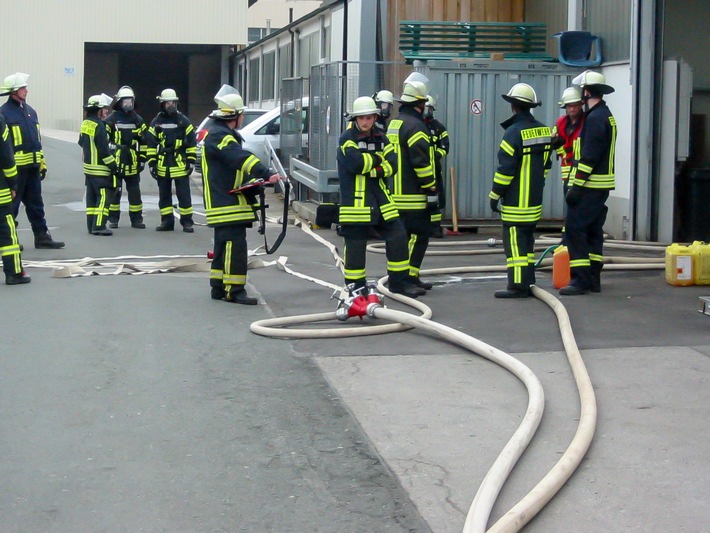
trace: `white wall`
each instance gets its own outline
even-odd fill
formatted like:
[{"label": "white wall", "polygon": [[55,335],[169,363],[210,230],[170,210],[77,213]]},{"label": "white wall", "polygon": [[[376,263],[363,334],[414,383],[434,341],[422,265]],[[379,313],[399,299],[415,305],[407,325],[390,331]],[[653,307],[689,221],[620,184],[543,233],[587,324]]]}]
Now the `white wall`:
[{"label": "white wall", "polygon": [[320,7],[322,1],[318,0],[258,0],[255,4],[248,9],[248,14],[247,18],[249,27],[267,27],[267,20],[270,20],[270,27],[276,29],[289,25],[289,10],[293,8],[293,20],[295,21]]},{"label": "white wall", "polygon": [[[18,71],[30,74],[28,102],[38,111],[43,128],[77,129],[82,117],[85,42],[198,44],[245,44],[247,34],[247,22],[243,15],[247,10],[248,0],[223,1],[211,0],[152,0],[148,2],[137,0],[122,0],[118,3],[83,0],[25,0],[21,2],[2,2],[3,42],[0,54],[0,80],[8,75]],[[114,16],[119,12],[132,14],[126,17]]]}]

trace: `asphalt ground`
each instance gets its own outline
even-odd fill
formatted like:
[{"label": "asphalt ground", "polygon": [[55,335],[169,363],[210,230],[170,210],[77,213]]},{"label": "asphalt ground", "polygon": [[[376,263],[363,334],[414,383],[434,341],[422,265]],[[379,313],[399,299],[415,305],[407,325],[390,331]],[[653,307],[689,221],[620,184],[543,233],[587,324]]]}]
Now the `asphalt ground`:
[{"label": "asphalt ground", "polygon": [[[192,531],[313,532],[461,531],[467,511],[488,468],[519,423],[528,400],[524,388],[513,376],[485,359],[415,331],[345,339],[273,339],[252,335],[248,326],[255,320],[335,310],[329,289],[290,275],[272,266],[250,270],[248,289],[261,300],[255,308],[210,301],[207,272],[53,278],[50,264],[59,259],[162,255],[203,256],[211,245],[211,230],[199,225],[194,234],[158,233],[157,188],[149,177],[142,182],[148,230],[129,229],[124,219],[112,238],[89,236],[85,229],[80,151],[70,136],[44,140],[49,169],[44,192],[51,234],[67,243],[65,250],[34,250],[23,213],[19,229],[33,282],[23,287],[0,286],[5,317],[0,365],[0,522],[5,532]],[[710,294],[710,287],[674,287],[665,283],[662,271],[605,271],[603,293],[562,298],[596,391],[599,412],[596,436],[582,464],[559,494],[524,530],[532,532],[705,531],[709,522],[708,495],[710,317],[697,312],[698,297]],[[559,458],[577,429],[579,402],[552,311],[539,300],[494,300],[493,292],[506,284],[499,273],[435,276],[436,287],[421,299],[432,308],[434,319],[510,353],[534,370],[545,388],[546,410],[539,430],[506,484],[492,512],[492,523],[528,492]],[[337,285],[342,281],[329,250],[293,225],[278,253],[292,269]],[[502,255],[426,257],[423,268],[503,264]],[[367,267],[373,278],[384,273],[384,256],[370,253]],[[538,286],[555,294],[549,272],[539,272]],[[335,231],[318,229],[316,234],[341,247]],[[481,240],[492,236],[469,234],[445,239]],[[260,245],[260,236],[250,231],[250,247]],[[197,212],[201,208],[197,183],[193,193]],[[267,234],[272,241],[280,229],[271,225]],[[407,307],[387,299],[386,304],[406,311]]]}]

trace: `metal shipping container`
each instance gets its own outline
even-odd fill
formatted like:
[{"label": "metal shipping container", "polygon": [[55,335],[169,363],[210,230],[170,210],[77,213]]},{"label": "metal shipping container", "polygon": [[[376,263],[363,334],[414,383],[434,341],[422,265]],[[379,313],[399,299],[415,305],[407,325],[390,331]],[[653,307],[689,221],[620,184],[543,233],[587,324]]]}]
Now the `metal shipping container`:
[{"label": "metal shipping container", "polygon": [[[460,221],[477,221],[494,218],[489,206],[488,196],[497,164],[498,148],[504,132],[500,124],[512,115],[510,104],[502,99],[512,85],[521,82],[527,83],[534,88],[542,105],[532,111],[537,119],[552,127],[559,116],[565,113],[558,104],[562,92],[580,71],[557,63],[478,60],[469,62],[447,61],[433,61],[417,69],[430,79],[430,92],[437,100],[435,117],[446,125],[451,143],[451,151],[445,162],[445,184],[449,184],[450,168],[454,168],[457,186],[458,217]],[[555,156],[545,189],[543,208],[543,219],[562,219],[564,205],[559,165]],[[452,214],[451,203],[449,200],[445,217],[450,218]]]}]

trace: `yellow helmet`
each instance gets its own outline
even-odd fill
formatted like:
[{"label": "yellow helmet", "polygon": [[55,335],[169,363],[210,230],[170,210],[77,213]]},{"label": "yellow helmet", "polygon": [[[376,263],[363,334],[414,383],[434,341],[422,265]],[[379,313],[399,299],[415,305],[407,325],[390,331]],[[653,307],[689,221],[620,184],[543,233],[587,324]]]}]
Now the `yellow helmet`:
[{"label": "yellow helmet", "polygon": [[561,99],[559,103],[560,108],[565,108],[565,106],[569,104],[582,103],[582,95],[580,90],[575,87],[567,87],[563,92]]},{"label": "yellow helmet", "polygon": [[84,105],[85,109],[100,109],[105,108],[110,106],[113,100],[112,98],[104,93],[97,95],[93,95],[89,97],[85,106]]},{"label": "yellow helmet", "polygon": [[404,103],[409,103],[413,102],[426,101],[428,92],[426,84],[420,81],[413,81],[409,82],[404,82],[402,94],[398,101]]},{"label": "yellow helmet", "polygon": [[525,83],[517,83],[509,90],[507,94],[501,96],[502,98],[510,103],[532,108],[541,105],[533,88],[529,85]]},{"label": "yellow helmet", "polygon": [[18,72],[15,73],[10,75],[5,78],[2,87],[0,87],[0,91],[2,91],[1,96],[7,95],[23,87],[27,87],[28,83],[29,74]]},{"label": "yellow helmet", "polygon": [[368,96],[361,96],[363,97],[356,98],[353,103],[352,110],[349,114],[350,117],[374,115],[380,115],[380,110],[373,98]]},{"label": "yellow helmet", "polygon": [[594,88],[603,94],[611,94],[616,90],[609,85],[606,84],[606,80],[604,75],[598,72],[590,70],[587,70],[575,78],[574,78],[572,83],[579,86],[582,90],[586,88],[590,89]]},{"label": "yellow helmet", "polygon": [[213,111],[210,115],[211,117],[223,120],[231,120],[239,116],[246,107],[240,94],[234,87],[224,84],[215,96],[214,100],[219,109]]},{"label": "yellow helmet", "polygon": [[167,88],[169,89],[164,89],[158,97],[155,98],[161,102],[174,101],[178,101],[179,99],[174,89]]}]

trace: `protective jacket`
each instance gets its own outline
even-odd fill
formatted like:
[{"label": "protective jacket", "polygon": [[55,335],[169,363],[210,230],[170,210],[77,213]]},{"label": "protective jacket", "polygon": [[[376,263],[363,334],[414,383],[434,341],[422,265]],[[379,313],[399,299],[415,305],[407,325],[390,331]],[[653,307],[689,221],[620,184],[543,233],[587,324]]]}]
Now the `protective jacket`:
[{"label": "protective jacket", "polygon": [[354,126],[343,132],[340,138],[337,156],[337,165],[340,182],[341,204],[339,208],[339,223],[344,224],[375,224],[380,220],[388,220],[396,218],[399,214],[384,180],[391,177],[397,170],[397,155],[384,132],[375,127],[366,134],[361,132]]},{"label": "protective jacket", "polygon": [[430,133],[432,143],[433,143],[435,151],[435,156],[436,172],[438,173],[442,171],[441,164],[442,159],[447,155],[450,149],[450,142],[446,128],[443,123],[434,118],[430,118],[425,120]]},{"label": "protective jacket", "polygon": [[426,190],[435,186],[435,169],[434,146],[431,141],[428,129],[421,114],[411,106],[400,106],[398,118],[390,121],[387,133],[387,137],[392,144],[397,156],[397,169],[392,181],[390,189],[397,208],[401,211],[426,211],[427,205]]},{"label": "protective jacket", "polygon": [[556,145],[557,156],[560,161],[561,175],[563,181],[568,181],[572,168],[574,168],[574,143],[579,136],[584,122],[584,115],[581,116],[576,125],[572,124],[569,116],[565,115],[559,117],[552,131],[553,138],[556,134],[558,138]]},{"label": "protective jacket", "polygon": [[42,148],[40,129],[37,112],[24,101],[22,105],[11,96],[0,108],[0,114],[2,114],[9,129],[13,144],[15,154],[15,162],[18,167],[23,167],[31,165],[41,165],[44,161],[44,156]]},{"label": "protective jacket", "polygon": [[140,170],[145,164],[147,157],[147,149],[146,136],[147,126],[143,118],[134,111],[126,112],[122,110],[114,110],[105,120],[109,136],[109,143],[114,150],[119,176],[133,176],[138,174]]},{"label": "protective jacket", "polygon": [[109,146],[108,137],[105,123],[96,116],[89,116],[82,122],[80,130],[80,135],[78,143],[82,148],[84,175],[103,178],[111,177],[116,172],[117,168],[115,158]]},{"label": "protective jacket", "polygon": [[575,174],[574,185],[590,188],[611,190],[615,188],[614,160],[617,131],[616,121],[605,101],[602,100],[585,113],[584,124],[575,145],[576,170]]},{"label": "protective jacket", "polygon": [[147,137],[147,161],[150,166],[155,165],[158,177],[165,178],[179,178],[189,176],[196,160],[196,136],[194,127],[188,118],[180,112],[170,115],[162,111],[152,120]]},{"label": "protective jacket", "polygon": [[253,199],[242,193],[232,193],[228,192],[256,179],[268,179],[271,174],[269,170],[256,156],[242,148],[243,139],[237,131],[229,128],[223,120],[211,119],[207,124],[203,150],[202,166],[203,192],[208,226],[215,226],[241,224],[250,224],[256,219]]},{"label": "protective jacket", "polygon": [[0,114],[0,205],[12,205],[12,199],[11,191],[16,189],[16,178],[18,173],[11,144],[9,138],[9,131],[4,120]]},{"label": "protective jacket", "polygon": [[550,152],[551,134],[550,128],[535,119],[528,110],[516,114],[501,124],[505,131],[498,153],[499,165],[493,179],[493,185],[488,197],[494,200],[502,198],[501,213],[501,221],[513,224],[536,224],[542,214],[542,203],[545,180],[551,166]]}]

